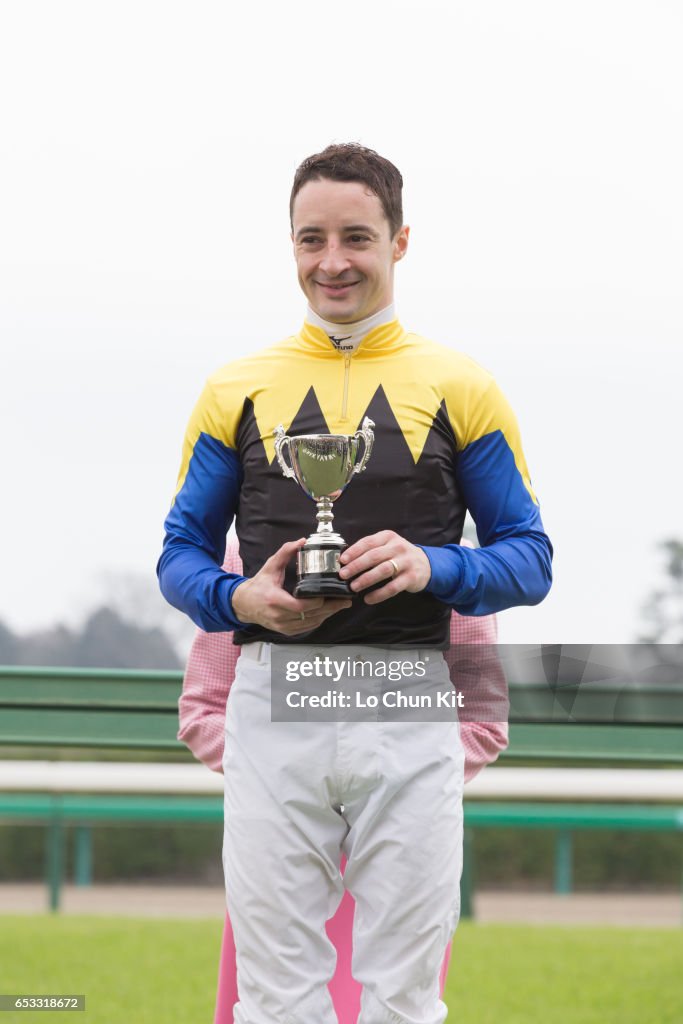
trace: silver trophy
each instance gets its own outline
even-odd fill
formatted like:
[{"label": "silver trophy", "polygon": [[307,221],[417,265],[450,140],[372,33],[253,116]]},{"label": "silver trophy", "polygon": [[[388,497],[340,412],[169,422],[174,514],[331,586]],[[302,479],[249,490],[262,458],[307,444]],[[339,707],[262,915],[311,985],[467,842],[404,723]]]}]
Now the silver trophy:
[{"label": "silver trophy", "polygon": [[[281,424],[275,430],[275,450],[278,461],[285,477],[295,479],[304,492],[317,503],[318,531],[309,536],[304,546],[297,554],[297,569],[298,579],[294,592],[294,597],[352,596],[348,582],[339,578],[340,554],[347,545],[343,538],[334,531],[332,505],[341,495],[353,476],[365,469],[371,454],[374,440],[373,421],[365,416],[361,429],[353,435],[329,434],[316,434],[287,436]],[[362,441],[363,445],[362,457],[356,461]],[[289,454],[289,464],[285,457],[285,449]]]}]

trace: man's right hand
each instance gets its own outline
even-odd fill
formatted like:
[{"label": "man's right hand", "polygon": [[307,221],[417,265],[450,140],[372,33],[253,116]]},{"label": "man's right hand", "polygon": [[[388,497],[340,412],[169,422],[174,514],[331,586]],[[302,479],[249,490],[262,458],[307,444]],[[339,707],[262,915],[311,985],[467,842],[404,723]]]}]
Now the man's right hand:
[{"label": "man's right hand", "polygon": [[310,632],[335,613],[352,606],[351,598],[318,598],[296,599],[283,588],[286,567],[294,555],[305,543],[305,537],[295,541],[286,543],[267,560],[255,576],[238,585],[232,593],[232,608],[235,615],[244,624],[256,623],[269,630],[289,636],[294,636]]}]

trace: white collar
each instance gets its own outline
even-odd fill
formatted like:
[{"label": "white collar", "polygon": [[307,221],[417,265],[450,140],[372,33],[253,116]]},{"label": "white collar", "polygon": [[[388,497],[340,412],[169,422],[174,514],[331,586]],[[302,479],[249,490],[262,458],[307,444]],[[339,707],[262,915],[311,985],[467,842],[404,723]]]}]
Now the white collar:
[{"label": "white collar", "polygon": [[309,305],[306,314],[306,321],[324,330],[337,350],[346,353],[355,351],[370,331],[379,325],[390,322],[396,318],[394,306],[392,302],[389,306],[362,320],[347,324],[334,323],[321,318]]}]

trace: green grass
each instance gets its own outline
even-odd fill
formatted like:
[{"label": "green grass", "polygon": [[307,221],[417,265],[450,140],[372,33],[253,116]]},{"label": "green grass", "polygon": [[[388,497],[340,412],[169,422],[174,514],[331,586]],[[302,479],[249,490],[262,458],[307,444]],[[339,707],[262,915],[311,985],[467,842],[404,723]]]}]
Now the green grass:
[{"label": "green grass", "polygon": [[75,916],[0,917],[0,993],[85,994],[87,1011],[34,1012],[28,1011],[0,1013],[1,1024],[43,1024],[72,1021],[82,1024],[212,1024],[222,926],[221,920],[163,920]]},{"label": "green grass", "polygon": [[656,929],[592,928],[539,926],[463,925],[456,932],[445,998],[450,1010],[449,1019],[460,1024],[680,1024],[683,1020],[683,931]]},{"label": "green grass", "polygon": [[[683,961],[683,932],[668,930],[474,925],[464,922],[457,931],[446,994],[450,1020],[459,1024],[677,1024],[683,1021],[683,986],[680,980]],[[164,920],[82,917],[13,917],[0,917],[0,993],[86,994],[87,1013],[62,1012],[55,1020],[93,1024],[212,1024],[221,921]],[[56,1017],[37,1012],[3,1013],[1,1024],[44,1024]]]}]

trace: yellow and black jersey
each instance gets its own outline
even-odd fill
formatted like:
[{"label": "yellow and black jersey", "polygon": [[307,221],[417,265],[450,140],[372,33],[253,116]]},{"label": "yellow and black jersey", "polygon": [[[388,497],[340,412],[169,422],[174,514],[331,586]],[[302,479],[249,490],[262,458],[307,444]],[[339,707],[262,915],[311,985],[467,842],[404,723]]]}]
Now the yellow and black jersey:
[{"label": "yellow and black jersey", "polygon": [[[358,642],[419,647],[446,647],[450,609],[475,616],[542,600],[550,586],[552,548],[545,533],[520,442],[517,420],[491,375],[467,357],[403,329],[397,319],[372,329],[353,353],[339,352],[322,329],[306,322],[300,332],[271,347],[225,366],[209,379],[193,413],[186,434],[176,496],[165,524],[166,536],[158,570],[163,595],[206,631],[237,630],[236,640],[284,641],[282,635],[236,621],[231,605],[231,591],[245,578],[221,571],[227,532],[234,518],[246,577],[252,577],[283,542],[310,534],[315,524],[315,505],[294,482],[285,478],[275,457],[274,430],[281,423],[288,434],[354,433],[367,415],[374,423],[374,449],[365,471],[355,477],[334,506],[336,527],[350,545],[365,535],[389,528],[425,549],[433,572],[426,590],[417,594],[402,593],[375,606],[366,605],[359,594],[350,609],[329,618],[315,633],[315,642],[340,644]],[[475,550],[459,547],[465,514],[470,509],[482,548]],[[295,568],[291,567],[284,586],[293,590]]]}]

